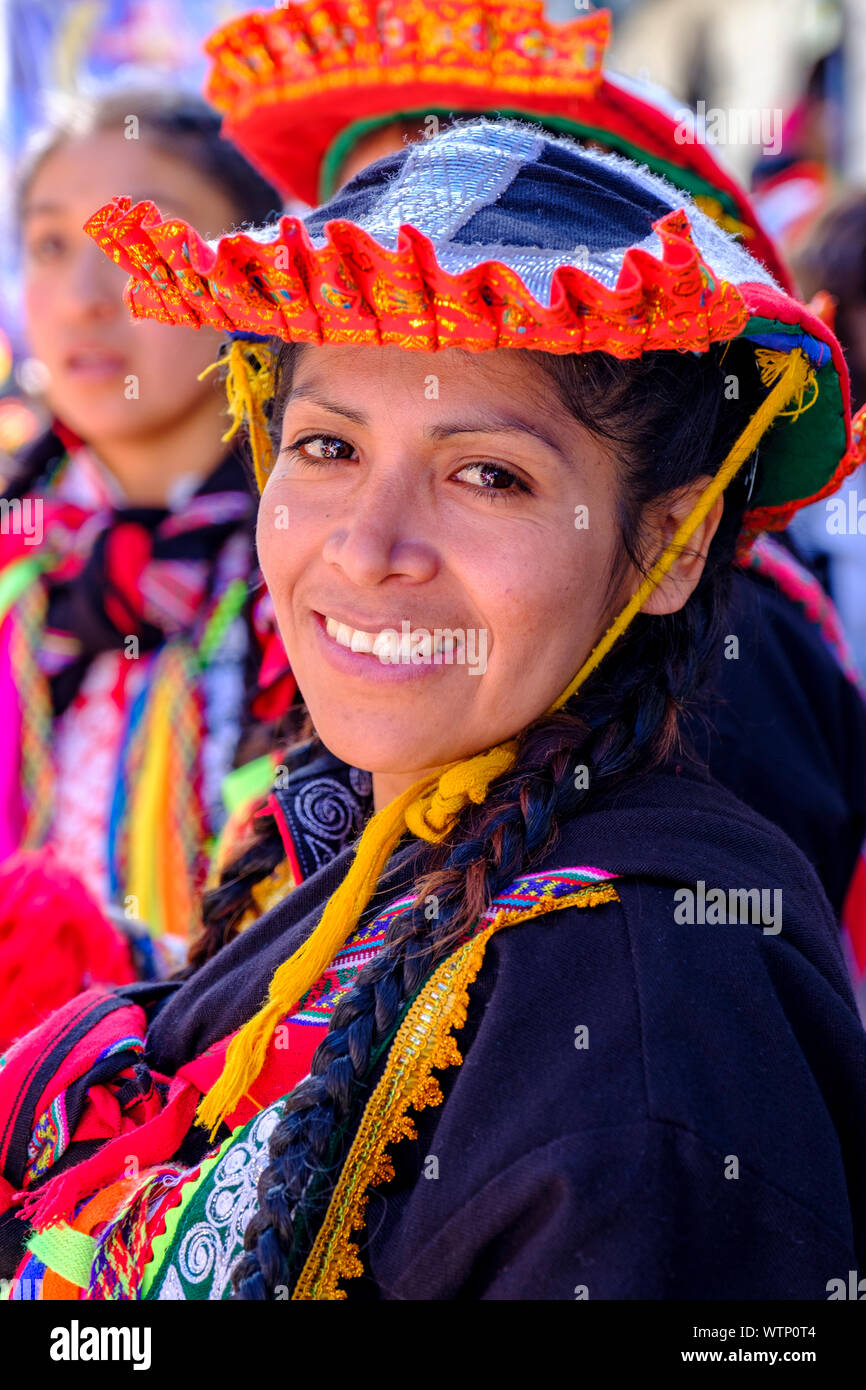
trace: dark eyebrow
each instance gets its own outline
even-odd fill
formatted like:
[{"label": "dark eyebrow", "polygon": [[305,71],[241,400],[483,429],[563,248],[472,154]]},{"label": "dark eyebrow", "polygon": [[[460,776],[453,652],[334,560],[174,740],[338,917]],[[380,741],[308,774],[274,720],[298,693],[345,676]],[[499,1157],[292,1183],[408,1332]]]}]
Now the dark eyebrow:
[{"label": "dark eyebrow", "polygon": [[[520,434],[528,435],[537,439],[566,462],[567,456],[561,447],[546,433],[535,425],[513,416],[479,416],[476,420],[445,422],[424,429],[426,436],[436,442],[457,434],[476,433]],[[286,405],[295,399],[307,400],[325,410],[334,413],[363,426],[368,424],[368,418],[364,413],[328,400],[318,392],[314,386],[301,384],[291,390]]]},{"label": "dark eyebrow", "polygon": [[299,399],[308,401],[326,411],[340,415],[354,423],[364,426],[368,424],[368,417],[364,412],[352,409],[327,399],[319,393],[315,386],[299,384],[293,387],[286,400],[286,409],[292,401]]},{"label": "dark eyebrow", "polygon": [[445,422],[432,427],[424,432],[433,440],[442,440],[455,434],[474,433],[515,434],[528,435],[537,439],[566,462],[567,456],[561,447],[546,433],[536,425],[514,417],[496,416],[481,416],[477,420]]}]

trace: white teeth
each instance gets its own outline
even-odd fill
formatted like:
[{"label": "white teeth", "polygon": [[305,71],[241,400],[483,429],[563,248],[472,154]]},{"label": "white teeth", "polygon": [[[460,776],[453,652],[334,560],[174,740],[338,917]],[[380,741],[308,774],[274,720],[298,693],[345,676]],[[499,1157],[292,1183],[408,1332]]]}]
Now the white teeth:
[{"label": "white teeth", "polygon": [[376,635],[372,645],[371,652],[384,664],[392,663],[395,646],[395,640],[399,641],[397,635],[386,630]]},{"label": "white teeth", "polygon": [[398,632],[395,628],[385,629],[375,633],[357,629],[325,615],[325,626],[327,634],[340,645],[356,653],[368,654],[377,658],[384,664],[408,664],[412,661],[413,642],[423,638],[428,652],[435,656],[442,653],[444,646],[444,639],[440,631],[433,633],[425,629]]},{"label": "white teeth", "polygon": [[[340,645],[356,653],[371,654],[383,660],[396,659],[392,656],[394,639],[399,644],[399,637],[395,632],[392,636],[387,629],[377,634],[354,628],[349,625],[325,616],[326,633]],[[387,655],[382,656],[383,650]]]}]

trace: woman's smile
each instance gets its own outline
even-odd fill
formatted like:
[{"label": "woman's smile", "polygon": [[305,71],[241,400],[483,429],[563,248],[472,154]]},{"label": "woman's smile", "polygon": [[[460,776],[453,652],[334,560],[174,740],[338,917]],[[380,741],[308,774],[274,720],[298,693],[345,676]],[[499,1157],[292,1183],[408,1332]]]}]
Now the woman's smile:
[{"label": "woman's smile", "polygon": [[[400,683],[440,674],[455,664],[461,644],[453,638],[461,629],[412,627],[407,619],[400,619],[394,624],[368,629],[356,627],[311,609],[312,625],[318,636],[324,658],[336,671],[351,677],[382,684]],[[461,647],[465,654],[465,639]],[[452,641],[445,636],[452,633]]]}]

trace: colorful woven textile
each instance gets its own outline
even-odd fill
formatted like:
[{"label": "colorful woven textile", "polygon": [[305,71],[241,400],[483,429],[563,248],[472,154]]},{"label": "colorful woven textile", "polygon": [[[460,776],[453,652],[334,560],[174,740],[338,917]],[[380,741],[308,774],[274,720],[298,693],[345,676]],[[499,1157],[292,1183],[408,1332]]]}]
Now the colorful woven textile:
[{"label": "colorful woven textile", "polygon": [[252,504],[238,460],[229,457],[181,511],[117,508],[85,449],[65,454],[61,453],[37,487],[43,523],[42,543],[24,549],[25,537],[9,533],[0,547],[0,705],[8,714],[0,764],[0,785],[10,788],[0,819],[0,855],[53,843],[101,901],[118,904],[128,918],[143,922],[165,946],[164,969],[175,965],[172,942],[183,944],[194,916],[194,896],[205,874],[209,839],[222,821],[220,785],[238,744],[244,690],[241,657],[249,636],[242,614],[254,565],[251,530]]},{"label": "colorful woven textile", "polygon": [[[280,1114],[282,1100],[270,1094],[261,1110],[239,1127],[205,1161],[178,1178],[155,1174],[153,1189],[143,1189],[99,1238],[99,1250],[85,1297],[183,1299],[216,1299],[228,1296],[231,1269],[241,1250],[245,1226],[256,1208],[256,1180],[268,1160],[267,1142]],[[577,867],[523,876],[491,905],[467,940],[486,940],[493,931],[572,905],[589,906],[615,901],[614,875],[599,868]],[[317,1035],[322,1036],[329,1013],[364,963],[378,947],[390,922],[413,900],[406,898],[390,905],[366,931],[355,934],[355,964],[348,966],[348,946],[316,994]],[[106,1252],[123,1277],[105,1275]],[[289,1023],[311,1026],[303,1008]]]}]

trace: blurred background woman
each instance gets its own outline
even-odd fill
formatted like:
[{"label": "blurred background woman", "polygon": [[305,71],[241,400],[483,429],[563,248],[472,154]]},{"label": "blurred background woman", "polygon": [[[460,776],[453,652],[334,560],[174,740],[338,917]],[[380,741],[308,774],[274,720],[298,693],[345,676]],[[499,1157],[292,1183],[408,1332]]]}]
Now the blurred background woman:
[{"label": "blurred background woman", "polygon": [[[36,142],[21,176],[20,209],[26,330],[42,374],[51,427],[26,451],[5,493],[7,522],[0,540],[0,679],[4,732],[0,761],[0,857],[49,846],[48,861],[73,870],[93,898],[132,925],[136,973],[157,974],[183,950],[210,843],[222,820],[222,782],[230,769],[258,748],[248,704],[263,658],[252,604],[257,580],[252,531],[253,509],[243,457],[223,440],[226,424],[222,386],[201,373],[218,357],[221,335],[131,321],[122,300],[125,275],[103,257],[81,228],[95,206],[119,191],[158,199],[171,215],[197,218],[210,236],[279,211],[279,196],[220,135],[220,119],[205,103],[176,91],[124,90],[75,107]],[[69,922],[68,892],[52,889],[48,874],[38,928],[42,954],[39,980],[32,979],[32,926],[6,918],[0,940],[0,978],[16,999],[15,1018],[0,1019],[0,1042],[94,977],[105,978],[104,953]],[[23,866],[43,882],[44,856]]]}]

